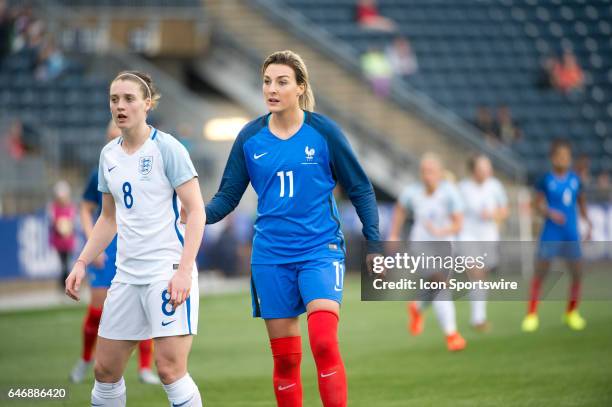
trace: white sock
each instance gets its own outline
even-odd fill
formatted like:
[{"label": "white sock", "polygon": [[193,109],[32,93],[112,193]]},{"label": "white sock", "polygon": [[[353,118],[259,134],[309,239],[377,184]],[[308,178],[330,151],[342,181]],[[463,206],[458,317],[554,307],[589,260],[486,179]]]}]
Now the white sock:
[{"label": "white sock", "polygon": [[188,372],[185,376],[171,384],[163,385],[163,387],[166,392],[172,407],[202,407],[201,397],[197,386],[189,374]]},{"label": "white sock", "polygon": [[91,395],[91,406],[117,407],[126,407],[126,388],[123,376],[117,383],[103,383],[96,380]]},{"label": "white sock", "polygon": [[432,305],[444,334],[447,336],[457,331],[456,325],[455,308],[452,298],[447,290],[442,290],[437,295],[432,303]]},{"label": "white sock", "polygon": [[471,308],[471,325],[478,325],[486,322],[487,318],[486,311],[486,290],[475,289],[470,292]]}]

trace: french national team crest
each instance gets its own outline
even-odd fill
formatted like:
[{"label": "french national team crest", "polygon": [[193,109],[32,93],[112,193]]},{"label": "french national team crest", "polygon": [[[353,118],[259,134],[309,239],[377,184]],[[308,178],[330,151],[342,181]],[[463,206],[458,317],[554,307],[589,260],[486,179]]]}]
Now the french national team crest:
[{"label": "french national team crest", "polygon": [[153,156],[141,156],[139,162],[139,166],[138,170],[141,175],[147,175],[151,172],[153,164]]}]

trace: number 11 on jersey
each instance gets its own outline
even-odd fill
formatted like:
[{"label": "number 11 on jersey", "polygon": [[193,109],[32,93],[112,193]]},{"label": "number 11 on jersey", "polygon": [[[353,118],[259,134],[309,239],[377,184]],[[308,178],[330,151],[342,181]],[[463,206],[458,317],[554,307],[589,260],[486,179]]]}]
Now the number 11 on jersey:
[{"label": "number 11 on jersey", "polygon": [[280,179],[280,191],[279,196],[284,198],[285,194],[285,182],[284,180],[286,175],[289,180],[289,197],[293,197],[293,171],[289,171],[285,172],[284,171],[280,171],[276,174]]}]

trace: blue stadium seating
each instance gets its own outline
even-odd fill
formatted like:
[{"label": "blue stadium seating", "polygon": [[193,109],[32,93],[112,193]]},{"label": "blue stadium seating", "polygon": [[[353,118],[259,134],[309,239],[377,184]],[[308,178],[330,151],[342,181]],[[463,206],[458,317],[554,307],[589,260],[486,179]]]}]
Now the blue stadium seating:
[{"label": "blue stadium seating", "polygon": [[[611,153],[603,147],[612,145],[610,134],[612,128],[612,2],[565,1],[509,0],[487,1],[457,0],[378,0],[380,13],[391,18],[398,24],[399,33],[409,38],[418,58],[420,72],[406,79],[407,84],[454,111],[466,120],[473,122],[477,106],[487,105],[493,107],[508,105],[514,118],[524,130],[525,138],[512,146],[525,160],[532,174],[543,170],[550,140],[557,137],[569,137],[578,153],[591,155],[594,171],[609,170]],[[277,0],[304,14],[306,18],[352,46],[355,58],[371,46],[384,47],[395,35],[364,30],[355,23],[355,0]],[[564,48],[572,48],[585,75],[585,89],[567,97],[554,90],[538,87],[538,81],[542,74],[542,61],[547,57],[560,55]]]}]

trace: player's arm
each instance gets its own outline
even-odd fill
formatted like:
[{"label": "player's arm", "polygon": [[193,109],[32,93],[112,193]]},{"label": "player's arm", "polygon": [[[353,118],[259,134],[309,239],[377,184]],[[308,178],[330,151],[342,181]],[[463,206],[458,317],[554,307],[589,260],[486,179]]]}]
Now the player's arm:
[{"label": "player's arm", "polygon": [[404,224],[406,220],[407,214],[406,210],[398,201],[394,206],[391,222],[390,231],[388,239],[390,241],[399,241],[401,237],[401,231]]},{"label": "player's arm", "polygon": [[92,230],[90,237],[74,265],[72,270],[66,281],[66,294],[77,301],[79,300],[79,292],[80,285],[85,273],[85,267],[95,259],[111,242],[117,232],[117,228],[115,214],[115,204],[114,199],[110,193],[103,193],[102,207],[102,211]]},{"label": "player's arm", "polygon": [[195,177],[176,188],[176,192],[181,202],[186,218],[186,222],[184,244],[182,253],[177,271],[169,283],[170,302],[176,307],[182,304],[189,296],[191,287],[193,267],[203,236],[206,221],[204,208],[198,180]]},{"label": "player's arm", "polygon": [[93,214],[97,208],[97,204],[89,201],[83,200],[80,205],[79,211],[81,224],[85,235],[86,239],[89,239],[92,233],[94,225]]},{"label": "player's arm", "polygon": [[212,224],[217,223],[234,210],[239,203],[250,181],[250,178],[247,169],[243,149],[245,136],[241,134],[237,138],[234,143],[227,161],[218,191],[211,200],[207,203],[205,208],[206,216],[206,224]]}]

